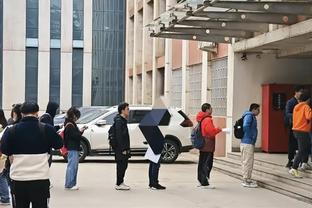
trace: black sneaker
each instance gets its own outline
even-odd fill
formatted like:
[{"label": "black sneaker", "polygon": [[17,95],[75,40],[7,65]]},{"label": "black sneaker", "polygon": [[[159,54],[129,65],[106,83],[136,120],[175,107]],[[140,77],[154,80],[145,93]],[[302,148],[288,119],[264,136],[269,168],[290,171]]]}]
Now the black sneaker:
[{"label": "black sneaker", "polygon": [[150,188],[154,190],[164,190],[167,188],[159,184],[154,184],[156,185],[149,185]]},{"label": "black sneaker", "polygon": [[293,164],[293,162],[292,161],[288,161],[288,163],[286,165],[287,168],[291,169],[291,168]]}]

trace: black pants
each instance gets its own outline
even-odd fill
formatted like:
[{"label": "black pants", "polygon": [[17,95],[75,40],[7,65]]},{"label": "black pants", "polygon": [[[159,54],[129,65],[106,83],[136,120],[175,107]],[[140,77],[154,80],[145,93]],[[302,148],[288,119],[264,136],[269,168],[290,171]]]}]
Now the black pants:
[{"label": "black pants", "polygon": [[116,185],[118,185],[118,186],[124,182],[124,178],[126,170],[127,170],[128,164],[128,157],[125,157],[119,160],[116,160],[117,168],[117,180]]},{"label": "black pants", "polygon": [[294,170],[298,168],[300,163],[306,163],[308,162],[309,154],[311,147],[311,142],[309,133],[294,131],[295,138],[297,139],[298,143],[298,153],[296,154],[293,166]]},{"label": "black pants", "polygon": [[290,129],[288,129],[288,139],[289,137],[288,146],[288,160],[291,161],[293,160],[296,154],[296,150],[298,149],[298,145],[297,140],[294,135],[293,131]]},{"label": "black pants", "polygon": [[202,186],[206,186],[209,185],[208,179],[210,178],[210,173],[212,169],[213,165],[213,152],[200,152],[198,166],[198,180]]},{"label": "black pants", "polygon": [[149,169],[149,185],[155,185],[159,184],[159,180],[158,180],[160,165],[160,159],[158,163],[151,162],[150,160]]},{"label": "black pants", "polygon": [[50,195],[50,191],[49,188],[50,184],[49,180],[37,180],[35,181],[13,181],[12,183],[12,187],[15,198],[16,206],[16,208],[30,208],[30,203],[32,204],[32,208],[46,208],[48,207],[48,203],[47,199],[48,199]]}]

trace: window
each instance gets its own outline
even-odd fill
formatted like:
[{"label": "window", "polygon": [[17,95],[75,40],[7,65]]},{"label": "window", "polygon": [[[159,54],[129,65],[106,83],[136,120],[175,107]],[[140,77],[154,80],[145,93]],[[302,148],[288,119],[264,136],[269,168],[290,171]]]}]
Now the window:
[{"label": "window", "polygon": [[27,0],[26,5],[26,38],[38,38],[38,11],[39,13],[38,7],[39,5],[38,0]]},{"label": "window", "polygon": [[92,105],[115,105],[119,103],[123,100],[124,84],[125,47],[125,2],[124,0],[93,0],[93,17],[92,34],[93,38],[92,49]]},{"label": "window", "polygon": [[50,101],[54,101],[55,102],[60,103],[60,60],[61,56],[60,49],[50,49]]},{"label": "window", "polygon": [[84,22],[84,0],[73,0],[73,40],[83,40],[83,36]]},{"label": "window", "polygon": [[146,114],[150,112],[152,110],[137,110],[133,111],[130,111],[130,116],[129,123],[140,123],[143,118],[144,118]]},{"label": "window", "polygon": [[75,106],[82,106],[83,92],[83,49],[73,49],[72,58],[72,105]]},{"label": "window", "polygon": [[25,100],[28,101],[37,102],[37,98],[38,80],[38,48],[32,48],[28,47],[30,48],[26,48],[26,71],[25,90]]},{"label": "window", "polygon": [[53,39],[61,39],[61,0],[51,0],[50,9],[50,38]]},{"label": "window", "polygon": [[103,120],[106,120],[107,124],[108,125],[112,125],[114,123],[114,119],[118,113],[119,112],[115,112],[105,117]]}]

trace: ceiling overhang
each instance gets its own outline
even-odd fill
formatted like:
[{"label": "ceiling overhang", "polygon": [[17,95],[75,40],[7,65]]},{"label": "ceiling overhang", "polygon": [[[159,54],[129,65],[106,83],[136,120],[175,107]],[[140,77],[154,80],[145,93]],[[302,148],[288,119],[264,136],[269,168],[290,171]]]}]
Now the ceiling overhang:
[{"label": "ceiling overhang", "polygon": [[[232,43],[237,52],[254,52],[254,49],[273,44],[274,40],[268,41],[268,36],[279,34],[281,41],[298,37],[297,35],[292,36],[288,34],[282,35],[278,33],[283,32],[298,30],[304,32],[302,28],[305,25],[312,29],[311,21],[309,20],[312,16],[312,0],[260,0],[256,1],[240,0],[233,0],[229,1],[223,0],[184,0],[179,3],[164,13],[147,26],[149,28],[151,37],[190,40],[221,43]],[[283,28],[269,32],[270,24],[285,26]],[[277,44],[277,48],[272,46],[272,50],[280,50],[284,49]],[[252,46],[255,41],[258,43]],[[269,42],[262,41],[263,39]]]}]

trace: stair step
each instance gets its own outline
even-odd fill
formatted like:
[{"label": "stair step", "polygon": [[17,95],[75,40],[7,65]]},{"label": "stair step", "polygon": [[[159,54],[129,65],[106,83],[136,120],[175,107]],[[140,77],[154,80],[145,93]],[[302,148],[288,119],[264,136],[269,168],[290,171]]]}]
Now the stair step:
[{"label": "stair step", "polygon": [[[273,180],[277,182],[285,183],[292,186],[300,186],[300,188],[307,190],[312,192],[312,180],[306,177],[311,175],[309,174],[302,174],[305,178],[300,179],[290,176],[286,169],[287,168],[280,169],[282,168],[278,167],[274,169],[256,165],[254,165],[253,172],[253,176],[258,176],[264,179],[269,179]],[[239,161],[228,158],[215,158],[215,163],[219,163],[219,164],[227,166],[239,171],[240,175],[241,173],[241,165]]]},{"label": "stair step", "polygon": [[[268,168],[272,168],[277,169],[275,168],[279,167],[283,169],[285,169],[286,168],[284,164],[280,164],[270,161],[266,161],[262,159],[256,158],[254,160],[254,165],[256,165],[263,166]],[[236,160],[241,161],[241,155],[237,153],[228,153],[227,156],[227,158],[230,158]],[[309,170],[305,172],[305,175],[311,174],[311,176],[309,177],[308,175],[307,177],[312,178],[312,170]]]},{"label": "stair step", "polygon": [[[257,175],[254,175],[253,179],[257,180],[259,186],[276,192],[296,199],[302,201],[312,204],[312,194],[311,190],[306,190],[296,186],[290,185],[286,183],[280,182],[270,179],[261,177]],[[241,174],[241,169],[237,167],[232,167],[216,162],[214,165],[214,169],[225,174],[241,180],[242,179]]]}]

